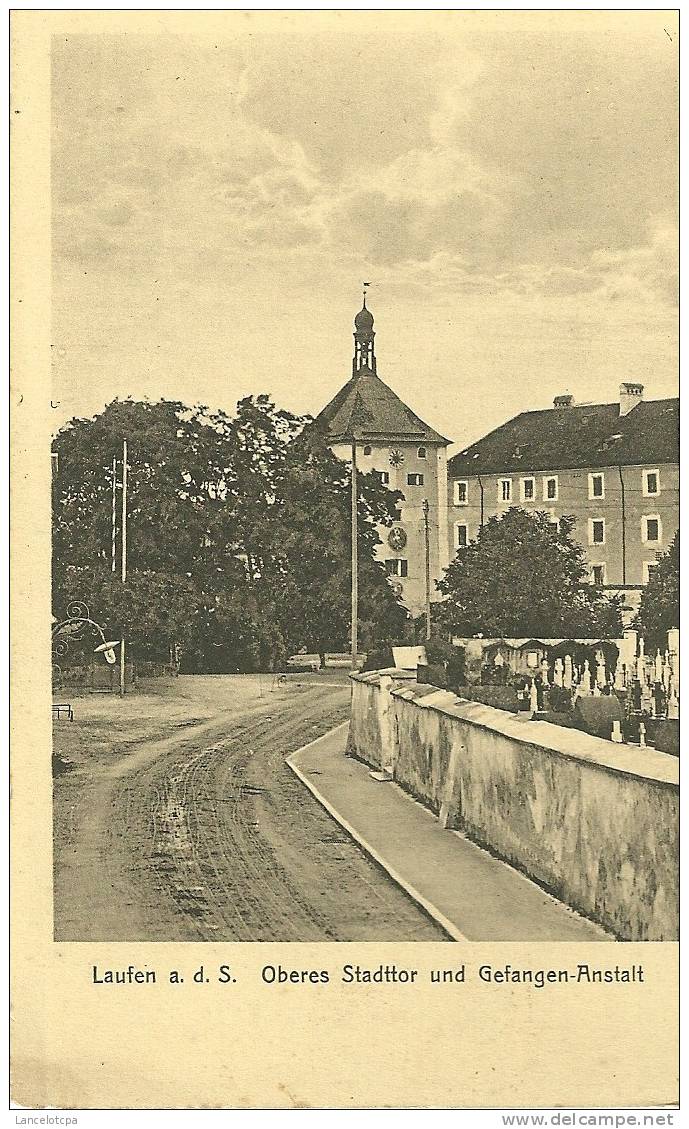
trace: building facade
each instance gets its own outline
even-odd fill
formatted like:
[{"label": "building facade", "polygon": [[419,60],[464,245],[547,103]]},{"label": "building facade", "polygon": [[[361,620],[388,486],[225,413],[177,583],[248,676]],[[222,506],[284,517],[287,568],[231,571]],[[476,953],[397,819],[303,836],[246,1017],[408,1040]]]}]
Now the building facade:
[{"label": "building facade", "polygon": [[567,515],[575,518],[573,535],[583,547],[589,560],[591,582],[606,588],[627,593],[630,610],[638,606],[641,591],[659,556],[668,550],[679,525],[679,400],[644,401],[642,384],[623,383],[617,404],[574,405],[572,396],[557,397],[551,410],[521,413],[450,460],[448,521],[453,552],[476,537],[484,522],[513,506],[548,512],[554,522]]},{"label": "building facade", "polygon": [[428,538],[431,598],[437,598],[436,583],[449,563],[447,466],[446,449],[449,441],[418,417],[378,376],[373,315],[365,304],[355,318],[354,349],[351,378],[318,415],[315,423],[326,433],[330,448],[338,458],[351,463],[354,444],[358,472],[364,474],[374,471],[389,488],[402,493],[398,519],[391,528],[381,527],[378,531],[382,543],[377,556],[384,563],[392,584],[404,605],[414,617],[423,613],[426,596],[426,516],[428,521]]},{"label": "building facade", "polygon": [[378,377],[373,317],[364,300],[363,308],[356,314],[351,378],[316,417],[335,456],[351,463],[353,442],[360,473],[376,472],[386,486],[404,495],[395,526],[378,530],[382,543],[378,552],[402,601],[414,617],[424,611],[426,591],[425,506],[427,502],[431,599],[438,599],[436,584],[457,550],[475,539],[484,523],[514,506],[548,513],[554,523],[565,515],[575,518],[574,535],[586,552],[591,583],[624,595],[629,615],[638,607],[641,591],[658,559],[669,548],[679,525],[679,399],[645,401],[642,383],[623,382],[616,403],[576,405],[571,395],[556,396],[552,409],[522,412],[446,462],[449,441],[423,421]]}]

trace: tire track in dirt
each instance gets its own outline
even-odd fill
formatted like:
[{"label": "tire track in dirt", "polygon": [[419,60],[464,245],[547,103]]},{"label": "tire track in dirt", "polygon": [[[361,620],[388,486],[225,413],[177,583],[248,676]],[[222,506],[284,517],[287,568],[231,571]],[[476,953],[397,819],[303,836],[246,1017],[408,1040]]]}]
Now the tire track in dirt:
[{"label": "tire track in dirt", "polygon": [[[345,718],[349,702],[348,686],[334,682],[287,687],[271,699],[253,703],[163,741],[146,742],[92,781],[81,782],[89,815],[76,831],[75,855],[89,858],[89,866],[69,866],[60,883],[63,899],[71,881],[68,910],[56,904],[56,938],[65,940],[308,941],[347,940],[445,940],[444,936],[343,833],[283,764],[286,755]],[[98,898],[94,886],[106,895]]]}]

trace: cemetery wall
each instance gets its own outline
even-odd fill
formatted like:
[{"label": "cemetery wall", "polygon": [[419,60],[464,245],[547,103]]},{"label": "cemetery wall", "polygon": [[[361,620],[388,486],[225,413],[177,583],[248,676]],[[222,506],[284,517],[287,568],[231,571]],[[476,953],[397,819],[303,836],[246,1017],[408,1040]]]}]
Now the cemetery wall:
[{"label": "cemetery wall", "polygon": [[671,940],[678,935],[678,760],[664,753],[610,742],[581,732],[515,716],[429,686],[398,682],[395,672],[353,675],[352,713],[348,752],[377,768],[387,768],[395,782],[440,816],[444,826],[464,834],[519,869],[563,901],[626,940]]}]

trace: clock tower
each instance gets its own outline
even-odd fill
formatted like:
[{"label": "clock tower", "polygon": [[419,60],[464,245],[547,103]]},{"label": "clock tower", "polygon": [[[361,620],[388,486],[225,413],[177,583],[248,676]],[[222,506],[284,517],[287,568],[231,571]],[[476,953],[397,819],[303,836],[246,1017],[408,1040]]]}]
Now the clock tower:
[{"label": "clock tower", "polygon": [[379,527],[378,533],[382,543],[378,549],[379,559],[384,563],[391,584],[411,614],[417,616],[423,614],[426,592],[424,503],[428,504],[430,574],[431,600],[438,598],[435,583],[449,563],[447,476],[446,448],[450,442],[417,416],[378,375],[375,351],[374,319],[364,296],[363,305],[354,320],[354,349],[351,378],[317,416],[316,423],[325,433],[333,453],[344,461],[351,461],[353,435],[356,445],[357,467],[360,473],[376,472],[387,487],[401,492],[400,519],[391,527]]}]

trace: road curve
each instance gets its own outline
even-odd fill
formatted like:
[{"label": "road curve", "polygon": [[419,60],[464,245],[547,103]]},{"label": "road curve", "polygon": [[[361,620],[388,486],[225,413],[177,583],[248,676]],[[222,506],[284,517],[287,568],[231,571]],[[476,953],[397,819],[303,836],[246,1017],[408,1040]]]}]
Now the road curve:
[{"label": "road curve", "polygon": [[287,683],[279,695],[218,712],[217,716],[162,739],[142,741],[107,764],[82,761],[77,770],[57,777],[54,789],[55,940],[61,941],[302,941],[447,940],[445,934],[379,870],[327,814],[284,764],[285,756],[346,718],[349,706],[348,686],[308,679],[298,685]]}]

